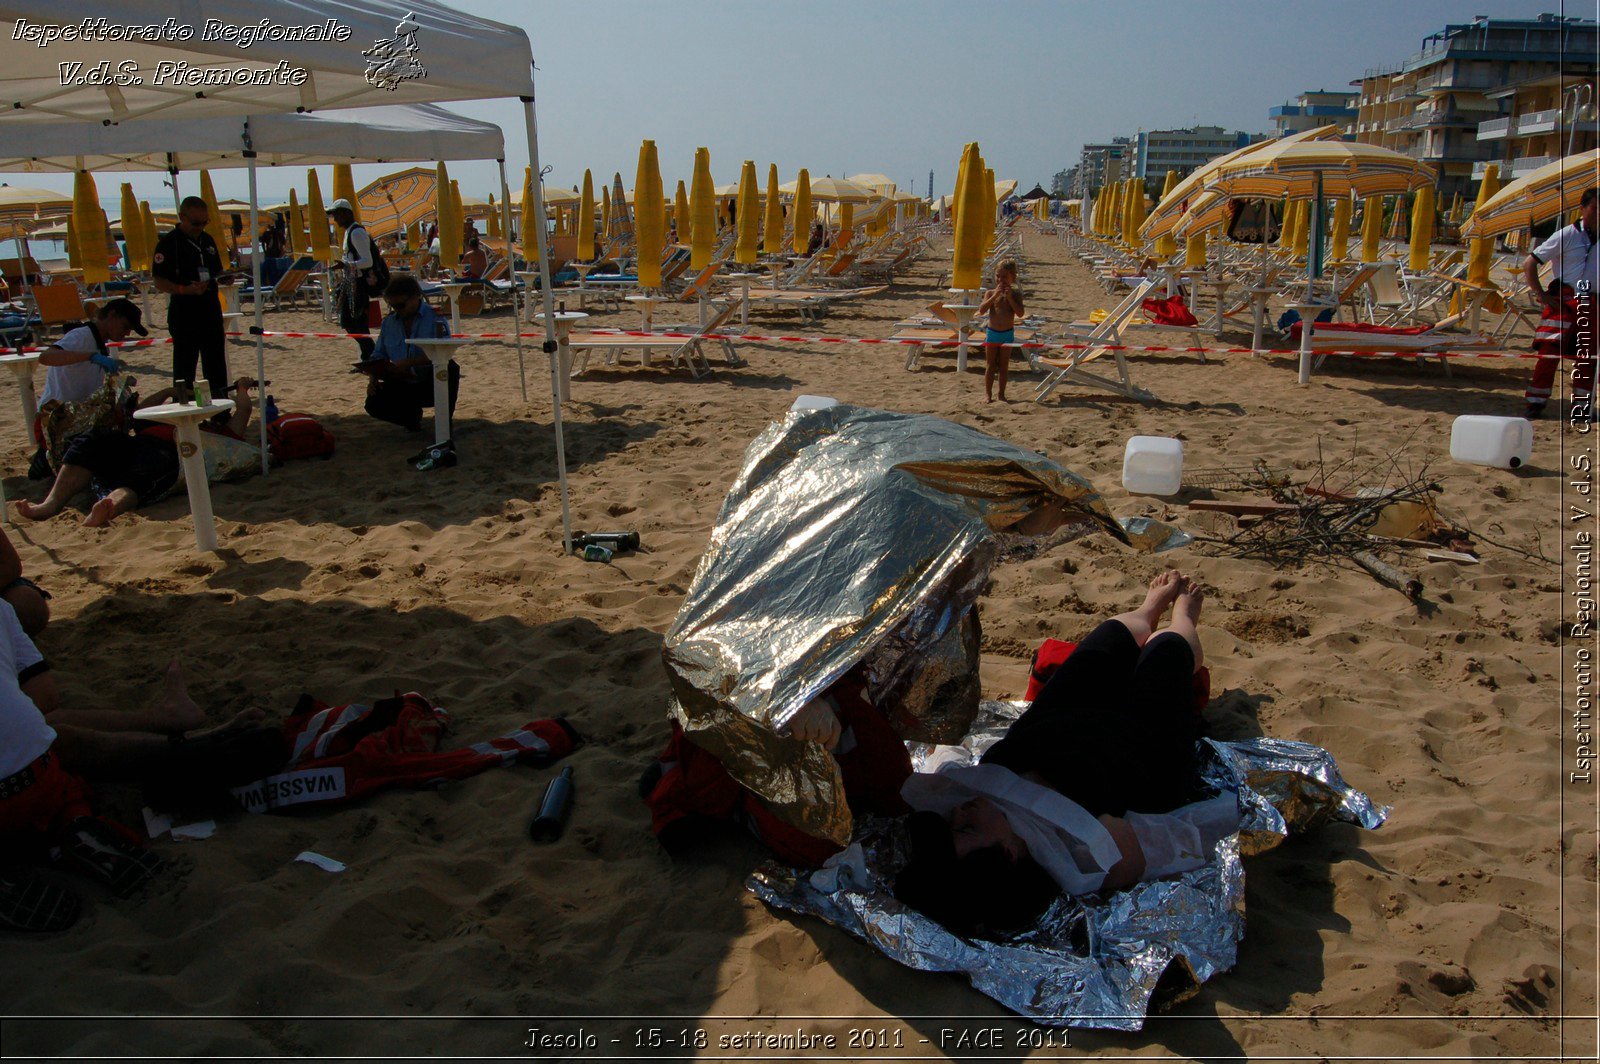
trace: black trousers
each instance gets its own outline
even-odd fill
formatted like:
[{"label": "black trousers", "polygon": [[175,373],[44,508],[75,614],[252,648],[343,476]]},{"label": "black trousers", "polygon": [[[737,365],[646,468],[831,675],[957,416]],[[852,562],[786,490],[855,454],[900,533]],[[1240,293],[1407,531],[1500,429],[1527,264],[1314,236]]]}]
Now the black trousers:
[{"label": "black trousers", "polygon": [[340,325],[345,332],[363,334],[356,341],[360,350],[360,359],[364,360],[369,359],[376,345],[370,337],[369,305],[371,300],[365,289],[365,284],[359,280],[348,282],[354,286],[354,291],[343,294],[340,300]]},{"label": "black trousers", "polygon": [[1058,791],[1096,815],[1122,816],[1129,810],[1150,813],[1166,812],[1190,802],[1198,784],[1195,754],[1196,728],[1193,701],[1194,652],[1176,632],[1157,635],[1140,648],[1124,624],[1107,620],[1083,640],[1042,689],[1033,703],[981,760],[1020,772],[1036,772]]},{"label": "black trousers", "polygon": [[[424,381],[396,379],[382,379],[366,399],[365,408],[370,416],[411,429],[420,429],[422,410],[434,406],[433,384],[431,378]],[[459,365],[453,360],[449,363],[448,378],[448,392],[450,413],[453,419],[458,395],[460,374]]]},{"label": "black trousers", "polygon": [[168,329],[173,341],[173,381],[194,384],[197,362],[203,371],[203,378],[210,382],[213,393],[217,395],[230,382],[226,354],[226,341],[220,309],[213,298],[212,305],[217,307],[217,314],[197,314],[181,308],[169,308]]}]

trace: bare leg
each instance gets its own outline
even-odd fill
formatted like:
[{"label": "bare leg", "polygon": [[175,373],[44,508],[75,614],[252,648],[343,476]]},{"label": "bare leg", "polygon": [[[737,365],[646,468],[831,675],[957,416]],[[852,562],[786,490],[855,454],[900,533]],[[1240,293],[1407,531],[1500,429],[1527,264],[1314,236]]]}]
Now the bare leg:
[{"label": "bare leg", "polygon": [[19,585],[4,593],[3,597],[14,609],[25,634],[34,636],[45,627],[50,615],[48,603],[38,591],[28,585]]},{"label": "bare leg", "polygon": [[1142,647],[1151,636],[1162,615],[1178,596],[1186,579],[1176,570],[1167,570],[1157,575],[1150,583],[1146,598],[1139,608],[1133,611],[1115,616],[1111,620],[1119,622],[1127,628],[1137,644]]},{"label": "bare leg", "polygon": [[1196,671],[1204,664],[1203,647],[1197,630],[1197,626],[1206,592],[1195,580],[1185,577],[1174,604],[1172,620],[1162,632],[1173,632],[1182,636],[1189,644],[1193,653]]},{"label": "bare leg", "polygon": [[984,382],[986,397],[986,402],[993,402],[993,384],[996,374],[997,360],[995,356],[996,349],[993,345],[984,344],[985,361]]},{"label": "bare leg", "polygon": [[1006,391],[1009,371],[1010,357],[1010,349],[1003,346],[997,346],[993,349],[997,352],[996,360],[998,380],[998,399],[1003,402],[1007,402]]},{"label": "bare leg", "polygon": [[136,508],[139,502],[138,497],[131,489],[117,488],[94,504],[82,523],[84,527],[104,527],[120,515]]},{"label": "bare leg", "polygon": [[54,516],[75,496],[88,488],[92,475],[86,467],[65,464],[59,471],[46,498],[37,504],[24,500],[18,500],[16,508],[20,515],[31,520],[47,519]]}]

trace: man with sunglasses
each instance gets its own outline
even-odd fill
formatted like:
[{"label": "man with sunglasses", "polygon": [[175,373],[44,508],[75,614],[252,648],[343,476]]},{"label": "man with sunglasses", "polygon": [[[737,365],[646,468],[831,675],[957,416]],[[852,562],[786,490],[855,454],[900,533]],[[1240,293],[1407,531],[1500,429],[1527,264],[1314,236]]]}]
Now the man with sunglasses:
[{"label": "man with sunglasses", "polygon": [[[432,366],[427,354],[407,341],[448,335],[448,321],[439,318],[423,299],[421,287],[416,278],[408,274],[394,274],[385,289],[383,297],[389,312],[382,323],[374,349],[360,368],[368,372],[370,377],[365,409],[371,416],[417,431],[421,428],[422,410],[433,406]],[[456,405],[459,383],[459,365],[453,360],[449,363],[448,392],[452,416]]]}]

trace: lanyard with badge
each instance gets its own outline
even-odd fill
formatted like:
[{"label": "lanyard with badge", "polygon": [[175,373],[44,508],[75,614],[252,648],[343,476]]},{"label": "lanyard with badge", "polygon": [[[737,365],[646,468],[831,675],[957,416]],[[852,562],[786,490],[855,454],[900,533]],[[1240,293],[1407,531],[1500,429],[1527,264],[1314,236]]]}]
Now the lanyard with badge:
[{"label": "lanyard with badge", "polygon": [[191,238],[185,236],[185,238],[195,249],[199,258],[199,265],[197,269],[197,279],[201,284],[210,283],[211,275],[205,259],[204,247]]}]

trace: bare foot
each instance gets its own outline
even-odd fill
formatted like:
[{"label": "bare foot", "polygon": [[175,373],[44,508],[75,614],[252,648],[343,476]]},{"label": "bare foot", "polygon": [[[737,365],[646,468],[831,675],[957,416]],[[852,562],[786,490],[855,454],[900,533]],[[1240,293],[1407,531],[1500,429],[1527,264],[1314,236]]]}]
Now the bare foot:
[{"label": "bare foot", "polygon": [[59,511],[59,507],[48,506],[44,502],[36,503],[25,500],[18,500],[16,504],[16,510],[19,515],[30,520],[42,520],[55,516]]},{"label": "bare foot", "polygon": [[241,711],[223,723],[210,728],[191,731],[187,737],[193,739],[210,737],[228,734],[258,724],[266,718],[266,711],[258,707],[252,707]]},{"label": "bare foot", "polygon": [[1174,607],[1174,617],[1186,619],[1191,627],[1197,627],[1206,595],[1205,589],[1197,582],[1185,576],[1182,581],[1182,586],[1175,600]]},{"label": "bare foot", "polygon": [[1177,569],[1163,571],[1151,580],[1146,598],[1136,612],[1144,617],[1152,628],[1156,628],[1161,617],[1182,591],[1186,579]]},{"label": "bare foot", "polygon": [[165,692],[161,705],[166,715],[165,729],[172,732],[186,732],[202,725],[207,721],[204,712],[188,694],[181,666],[175,658],[168,664],[164,677]]},{"label": "bare foot", "polygon": [[986,403],[993,403],[994,399],[993,396],[986,396]]},{"label": "bare foot", "polygon": [[109,524],[117,515],[115,501],[108,495],[94,504],[82,523],[84,527],[103,527]]}]

